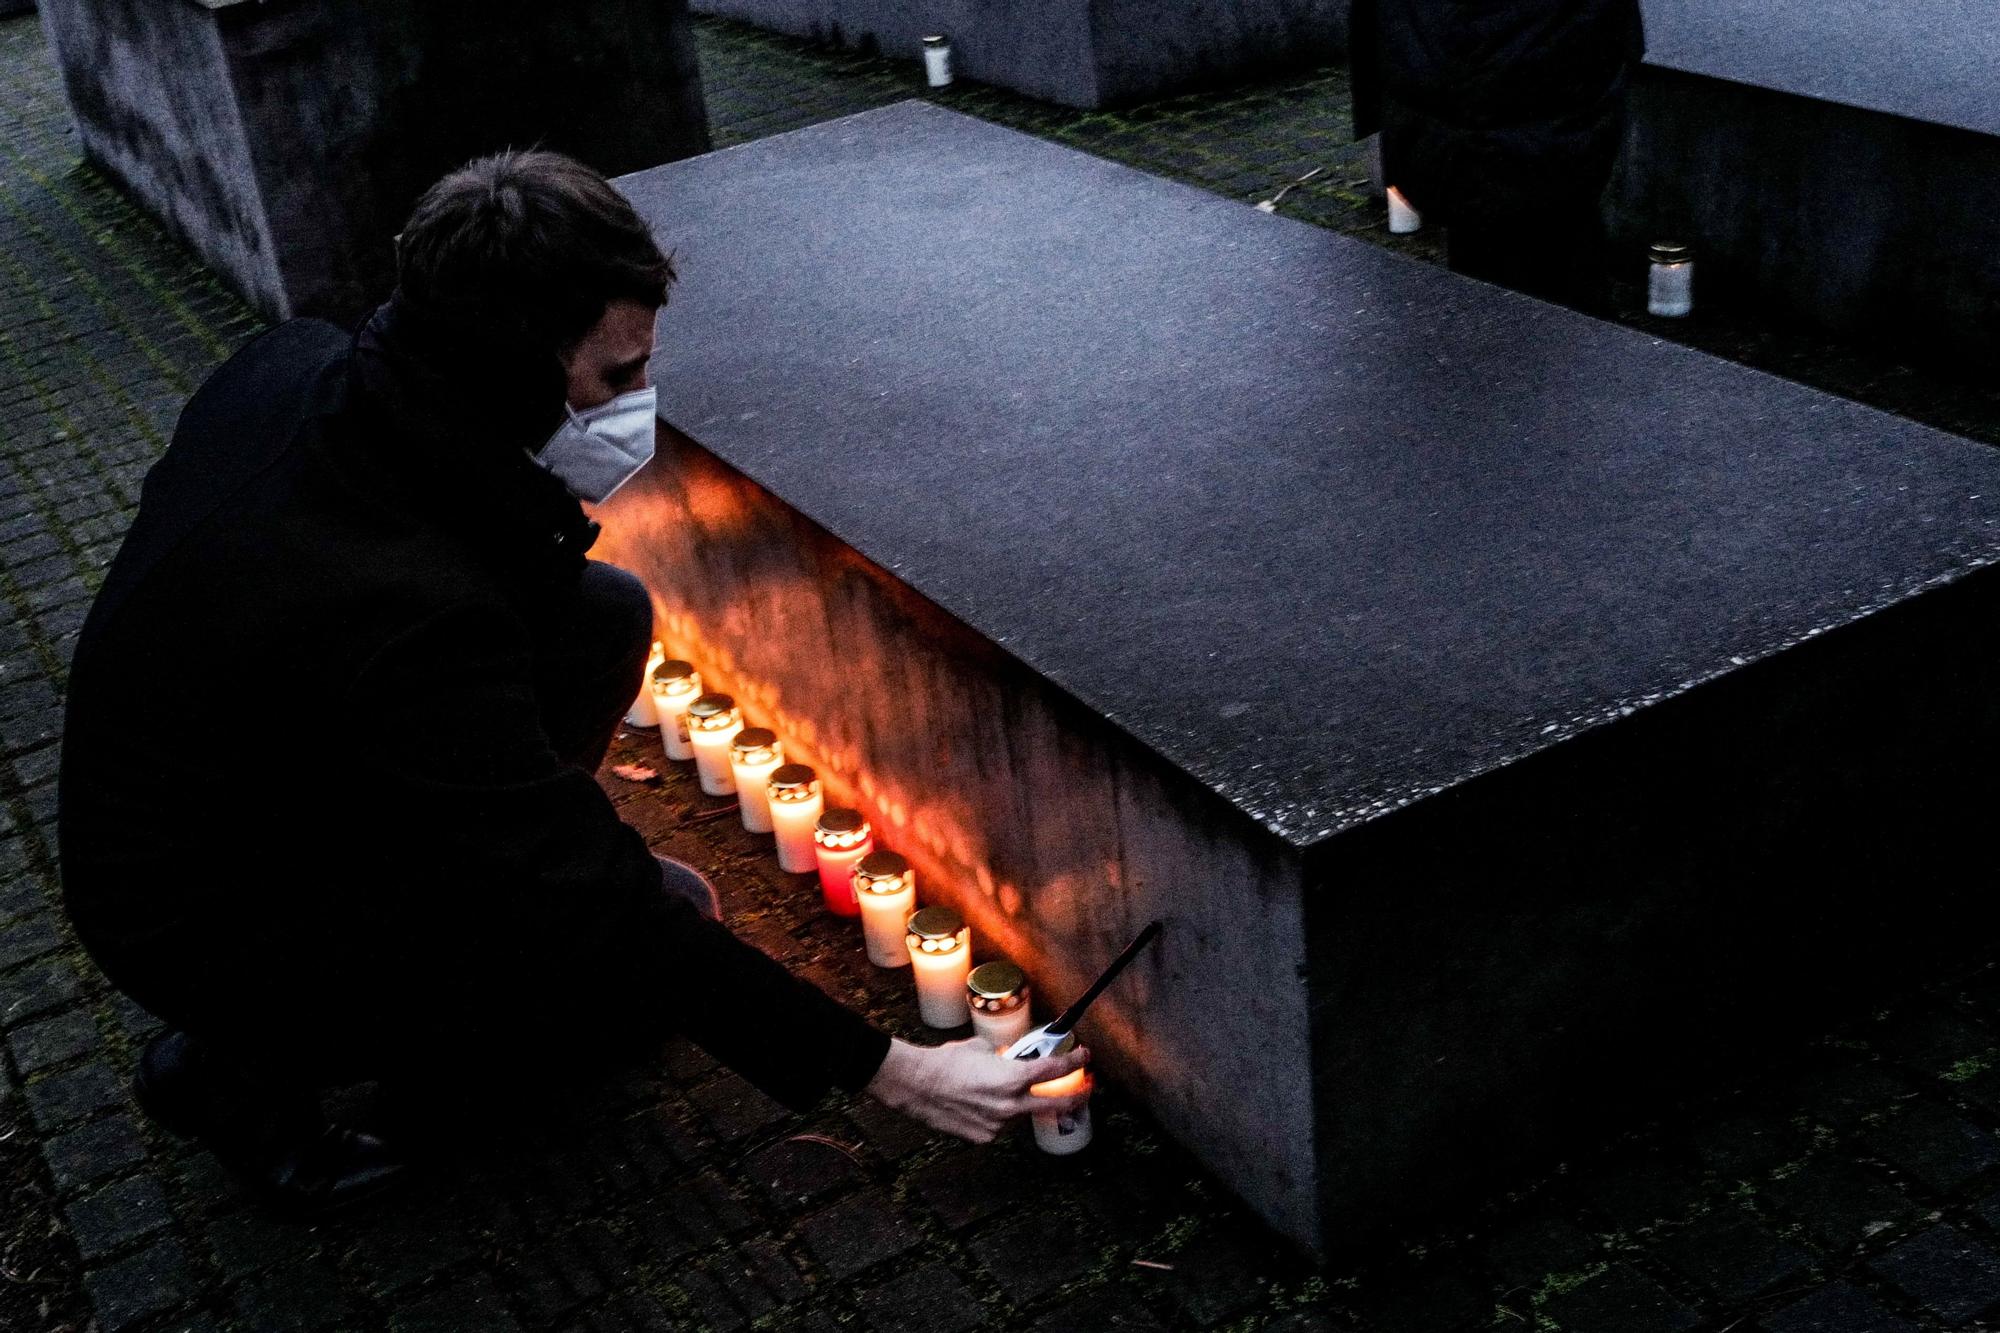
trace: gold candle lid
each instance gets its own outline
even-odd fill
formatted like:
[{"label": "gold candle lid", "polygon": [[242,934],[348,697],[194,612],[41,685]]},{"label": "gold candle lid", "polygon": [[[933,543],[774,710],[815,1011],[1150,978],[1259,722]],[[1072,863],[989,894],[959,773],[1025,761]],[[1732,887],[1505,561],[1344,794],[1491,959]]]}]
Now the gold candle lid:
[{"label": "gold candle lid", "polygon": [[920,940],[939,941],[954,941],[965,924],[958,911],[946,906],[933,906],[921,909],[912,914],[907,925],[908,934]]},{"label": "gold candle lid", "polygon": [[731,743],[732,750],[740,755],[759,749],[776,750],[778,743],[778,738],[772,730],[760,727],[746,727],[735,735]]},{"label": "gold candle lid", "polygon": [[852,809],[836,807],[825,810],[817,821],[817,830],[831,834],[856,834],[868,832],[869,825],[860,812]]},{"label": "gold candle lid", "polygon": [[906,858],[892,851],[878,849],[865,856],[856,864],[853,875],[853,886],[857,892],[899,892],[911,869]]},{"label": "gold candle lid", "polygon": [[652,669],[652,678],[656,684],[696,680],[699,676],[690,662],[677,659],[670,659],[659,663]]},{"label": "gold candle lid", "polygon": [[721,719],[726,719],[735,713],[735,701],[731,695],[720,693],[709,693],[699,697],[688,708],[689,717],[695,724],[702,724]]},{"label": "gold candle lid", "polygon": [[787,763],[773,770],[768,779],[769,787],[774,791],[794,795],[804,795],[816,780],[815,771],[810,766],[799,763]]},{"label": "gold candle lid", "polygon": [[1027,979],[1024,971],[1016,964],[1003,960],[995,960],[980,965],[972,969],[967,978],[967,987],[973,1007],[985,1012],[1005,1012],[1019,1007],[1027,1002]]},{"label": "gold candle lid", "polygon": [[1661,241],[1650,245],[1649,255],[1651,262],[1661,264],[1671,264],[1687,262],[1693,258],[1689,245],[1676,241]]}]

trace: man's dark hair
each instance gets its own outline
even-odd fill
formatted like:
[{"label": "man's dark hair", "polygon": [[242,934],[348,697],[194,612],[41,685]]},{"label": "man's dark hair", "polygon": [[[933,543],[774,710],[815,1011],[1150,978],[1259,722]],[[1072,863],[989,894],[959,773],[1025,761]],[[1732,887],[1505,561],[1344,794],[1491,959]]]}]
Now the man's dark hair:
[{"label": "man's dark hair", "polygon": [[675,275],[673,265],[629,202],[590,167],[549,151],[505,151],[467,163],[432,186],[419,201],[398,242],[398,278],[401,295],[428,316],[489,334],[502,334],[538,347],[566,353],[596,324],[611,301],[622,298],[654,306],[663,304]]}]

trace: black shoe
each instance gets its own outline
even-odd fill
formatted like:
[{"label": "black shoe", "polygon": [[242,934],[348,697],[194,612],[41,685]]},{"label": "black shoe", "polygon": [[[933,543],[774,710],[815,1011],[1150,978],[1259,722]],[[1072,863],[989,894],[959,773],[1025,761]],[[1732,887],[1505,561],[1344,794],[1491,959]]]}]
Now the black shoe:
[{"label": "black shoe", "polygon": [[174,1135],[196,1138],[251,1189],[268,1211],[301,1220],[345,1208],[386,1192],[407,1175],[407,1164],[379,1138],[327,1122],[314,1097],[272,1089],[208,1050],[185,1033],[173,1031],[152,1040],[143,1051],[134,1080],[135,1098],[147,1115]]}]

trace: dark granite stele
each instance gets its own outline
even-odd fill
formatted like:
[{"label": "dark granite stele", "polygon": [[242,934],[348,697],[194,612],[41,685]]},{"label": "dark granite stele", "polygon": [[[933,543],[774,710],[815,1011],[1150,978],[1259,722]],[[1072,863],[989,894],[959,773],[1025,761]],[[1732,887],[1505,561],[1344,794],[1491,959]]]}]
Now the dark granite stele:
[{"label": "dark granite stele", "polygon": [[631,176],[619,183],[677,252],[684,277],[661,321],[661,459],[605,508],[602,555],[647,579],[666,646],[738,696],[919,867],[923,897],[965,910],[980,954],[1022,961],[1046,1010],[1064,1004],[1146,920],[1165,919],[1163,942],[1092,1014],[1085,1035],[1103,1063],[1279,1231],[1310,1247],[1333,1246],[1604,1134],[1651,1099],[1712,1085],[1737,1060],[1991,934],[1985,890],[1956,867],[1984,826],[2000,700],[1986,679],[2000,645],[2000,455],[1874,411],[922,103],[907,103]]},{"label": "dark granite stele", "polygon": [[2000,56],[2000,10],[1977,4],[1887,7],[1851,0],[1776,6],[1755,0],[1646,0],[1649,56],[1633,87],[1630,134],[1608,205],[1615,235],[1629,252],[1666,237],[1690,242],[1697,251],[1696,299],[1754,305],[1907,355],[1984,369],[2000,351],[2000,105],[1992,75]]},{"label": "dark granite stele", "polygon": [[613,174],[704,151],[711,145],[686,0],[601,0],[559,5],[540,0],[433,0],[413,5],[354,0],[266,3],[247,0],[45,0],[41,16],[87,156],[255,307],[273,320],[309,313],[348,323],[386,297],[394,282],[394,239],[424,188],[472,157],[510,147],[556,148]]},{"label": "dark granite stele", "polygon": [[955,74],[1060,104],[1091,109],[1125,105],[1169,94],[1266,76],[1276,70],[1324,65],[1345,50],[1348,0],[1183,0],[1169,5],[1149,0],[860,0],[693,0],[693,9],[803,38],[915,60],[927,35],[944,35],[951,44]]}]

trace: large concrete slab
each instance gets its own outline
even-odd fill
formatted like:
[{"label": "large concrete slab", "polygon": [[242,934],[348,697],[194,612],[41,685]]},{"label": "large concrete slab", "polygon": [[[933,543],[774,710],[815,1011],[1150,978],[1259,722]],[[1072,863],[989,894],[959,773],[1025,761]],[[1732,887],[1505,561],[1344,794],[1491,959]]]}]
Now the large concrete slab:
[{"label": "large concrete slab", "polygon": [[1164,947],[1097,1019],[1093,1042],[1163,1119],[1282,1230],[1309,1244],[1347,1236],[1546,1147],[1568,1114],[1695,1077],[1834,980],[1854,991],[1857,950],[1886,963],[1935,896],[1923,872],[1956,843],[2000,722],[1983,682],[2000,552],[2000,455],[1876,412],[924,104],[911,102],[621,180],[678,255],[685,277],[661,323],[662,462],[607,508],[604,553],[648,578],[665,635],[872,811],[938,897],[963,907],[986,946],[1026,961],[1060,1003],[1145,919],[1168,919]]},{"label": "large concrete slab", "polygon": [[1844,335],[1886,344],[1898,354],[1983,366],[2000,350],[2000,101],[1992,74],[2000,57],[2000,11],[1972,0],[1889,7],[1850,0],[1808,5],[1769,5],[1750,0],[1646,0],[1648,63],[1633,87],[1633,130],[1612,199],[1613,228],[1634,251],[1650,240],[1676,235],[1697,245],[1699,299],[1759,305],[1771,318],[1799,318]]}]

